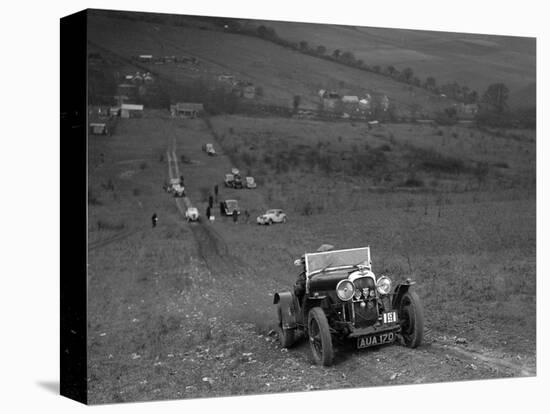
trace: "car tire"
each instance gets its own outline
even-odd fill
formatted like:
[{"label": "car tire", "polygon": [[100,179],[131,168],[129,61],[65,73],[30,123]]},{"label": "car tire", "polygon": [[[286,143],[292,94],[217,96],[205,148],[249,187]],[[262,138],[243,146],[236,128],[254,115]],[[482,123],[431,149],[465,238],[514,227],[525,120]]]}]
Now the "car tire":
[{"label": "car tire", "polygon": [[407,291],[402,297],[399,306],[399,318],[401,326],[401,334],[405,346],[411,348],[415,348],[422,344],[424,327],[424,316],[422,304],[416,292],[412,291]]},{"label": "car tire", "polygon": [[280,343],[283,348],[290,348],[295,342],[295,329],[287,329],[283,328],[282,323],[283,323],[282,318],[282,309],[279,303],[277,307],[278,325],[278,335]]},{"label": "car tire", "polygon": [[314,307],[309,311],[308,318],[308,334],[310,346],[315,363],[325,366],[329,366],[332,365],[334,356],[333,346],[328,321],[324,312],[321,307]]}]

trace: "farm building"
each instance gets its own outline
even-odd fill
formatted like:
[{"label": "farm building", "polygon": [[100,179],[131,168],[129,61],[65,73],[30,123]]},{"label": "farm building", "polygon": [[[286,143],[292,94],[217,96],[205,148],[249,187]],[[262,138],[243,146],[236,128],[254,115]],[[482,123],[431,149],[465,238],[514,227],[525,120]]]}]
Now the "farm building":
[{"label": "farm building", "polygon": [[203,103],[179,103],[170,106],[171,117],[196,118],[202,112],[204,111]]},{"label": "farm building", "polygon": [[325,110],[334,109],[340,104],[341,100],[340,96],[338,93],[331,91],[327,91],[323,94],[322,101],[323,107]]},{"label": "farm building", "polygon": [[90,123],[89,126],[89,130],[90,134],[95,135],[108,135],[108,131],[107,126],[105,123]]},{"label": "farm building", "polygon": [[117,107],[111,107],[109,110],[109,115],[112,117],[119,117],[121,112],[121,110],[120,106],[115,106]]},{"label": "farm building", "polygon": [[236,83],[235,82],[235,76],[231,75],[219,75],[218,77],[218,81],[225,82],[232,84]]},{"label": "farm building", "polygon": [[139,55],[138,57],[138,61],[145,63],[151,63],[153,59],[153,56],[151,55]]},{"label": "farm building", "polygon": [[359,99],[358,96],[344,95],[342,98],[342,103],[347,104],[357,104],[359,103]]},{"label": "farm building", "polygon": [[136,97],[138,93],[136,85],[125,83],[117,85],[117,95],[121,96],[125,96],[129,99]]},{"label": "farm building", "polygon": [[133,104],[124,104],[124,102],[121,106],[120,110],[120,114],[121,118],[128,118],[141,117],[143,112],[143,105]]}]

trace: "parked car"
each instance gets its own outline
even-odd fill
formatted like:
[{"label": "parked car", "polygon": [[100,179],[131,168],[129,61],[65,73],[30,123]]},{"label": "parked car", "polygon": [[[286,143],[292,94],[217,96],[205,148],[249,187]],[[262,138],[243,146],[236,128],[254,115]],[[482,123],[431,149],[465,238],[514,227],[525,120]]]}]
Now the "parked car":
[{"label": "parked car", "polygon": [[234,175],[239,175],[240,173],[240,171],[236,168],[232,168],[231,173]]},{"label": "parked car", "polygon": [[208,155],[213,156],[217,155],[216,154],[216,152],[213,146],[213,144],[209,143],[207,143],[203,145],[203,151],[205,151]]},{"label": "parked car", "polygon": [[250,189],[254,189],[258,186],[257,185],[253,177],[249,176],[248,175],[245,179],[246,184],[246,188]]},{"label": "parked car", "polygon": [[331,245],[328,249],[306,254],[294,262],[301,267],[301,272],[293,290],[275,293],[274,300],[277,310],[279,341],[284,348],[292,347],[302,331],[309,340],[311,350],[315,363],[327,366],[333,364],[333,339],[355,341],[356,347],[361,348],[384,344],[394,343],[398,340],[407,347],[414,348],[420,345],[423,339],[424,316],[421,302],[416,292],[410,287],[415,284],[409,279],[396,284],[386,275],[375,276],[371,268],[371,256],[369,247],[330,251]]},{"label": "parked car", "polygon": [[224,184],[226,187],[233,188],[234,186],[234,175],[232,174],[225,174],[224,179]]},{"label": "parked car", "polygon": [[239,189],[243,189],[244,188],[242,179],[240,175],[235,173],[233,183],[233,188]]},{"label": "parked car", "polygon": [[185,216],[188,222],[193,221],[200,221],[200,217],[198,209],[195,207],[189,207],[186,209]]},{"label": "parked car", "polygon": [[228,216],[232,216],[234,211],[236,211],[238,215],[239,213],[240,215],[240,211],[237,200],[227,200],[220,202],[220,213],[223,217],[223,215]]},{"label": "parked car", "polygon": [[282,210],[278,209],[272,209],[265,211],[267,212],[257,217],[257,224],[268,225],[275,223],[286,223],[287,219],[286,214]]}]

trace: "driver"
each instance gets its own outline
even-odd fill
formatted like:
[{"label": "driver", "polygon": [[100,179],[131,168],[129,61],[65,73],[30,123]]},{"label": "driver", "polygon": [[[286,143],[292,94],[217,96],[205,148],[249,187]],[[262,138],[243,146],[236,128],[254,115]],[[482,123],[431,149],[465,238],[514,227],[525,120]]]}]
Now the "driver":
[{"label": "driver", "polygon": [[[305,294],[306,282],[306,273],[305,258],[304,254],[301,258],[295,261],[295,265],[302,267],[300,274],[299,274],[294,286],[294,292],[300,303]],[[329,244],[322,244],[317,250],[317,252],[323,252],[331,250],[335,247]]]}]

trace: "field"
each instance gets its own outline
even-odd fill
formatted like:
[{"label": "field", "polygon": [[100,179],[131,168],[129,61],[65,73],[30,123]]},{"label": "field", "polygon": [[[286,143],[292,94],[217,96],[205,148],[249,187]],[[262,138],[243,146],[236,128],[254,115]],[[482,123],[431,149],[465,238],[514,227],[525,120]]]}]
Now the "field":
[{"label": "field", "polygon": [[269,21],[260,23],[275,29],[279,36],[295,42],[306,41],[313,47],[324,45],[331,54],[334,49],[353,52],[357,59],[361,59],[367,64],[384,66],[393,65],[400,70],[406,67],[411,67],[416,75],[423,80],[430,76],[434,76],[439,84],[455,81],[483,93],[489,84],[497,82],[504,82],[511,90],[510,103],[514,106],[530,106],[536,103],[535,87],[536,77],[536,44],[534,39],[508,36],[496,36],[477,34],[379,28]]},{"label": "field", "polygon": [[344,94],[361,95],[366,92],[386,95],[403,110],[418,105],[429,113],[439,109],[443,105],[453,103],[445,99],[437,99],[425,90],[398,83],[383,76],[359,70],[299,53],[260,39],[248,36],[209,30],[202,30],[191,24],[185,27],[128,20],[113,17],[92,16],[89,26],[89,38],[92,45],[98,45],[123,59],[142,54],[193,56],[200,60],[200,64],[196,69],[178,65],[148,65],[149,69],[177,83],[186,83],[200,79],[212,84],[221,74],[231,74],[242,80],[252,82],[264,90],[258,102],[291,108],[294,95],[301,95],[301,107],[316,109],[319,101],[317,93],[321,89],[335,89]]},{"label": "field", "polygon": [[[469,128],[384,124],[369,130],[365,124],[232,116],[192,120],[168,119],[163,112],[150,111],[141,119],[119,120],[113,137],[89,137],[90,187],[94,201],[89,203],[89,382],[91,403],[212,396],[533,375],[535,371],[535,242],[534,143],[532,131],[481,131]],[[394,278],[414,277],[425,306],[427,325],[426,344],[414,351],[395,345],[361,352],[339,348],[334,368],[313,367],[306,343],[283,353],[276,341],[272,293],[291,286],[297,274],[291,261],[327,242],[341,248],[371,245],[375,273],[388,273]],[[208,195],[217,183],[220,187],[219,199],[234,198],[251,213],[251,222],[225,220],[217,214],[214,223],[185,223],[173,199],[161,189],[168,175],[166,150],[176,150],[180,170],[185,178],[187,195],[204,215]],[[233,165],[253,174],[259,183],[256,190],[224,189],[223,176]],[[252,222],[264,208],[282,207],[290,215],[288,224],[264,227]],[[377,153],[375,167],[354,171],[345,166],[354,159],[341,159],[351,152],[361,160],[370,152]],[[438,170],[437,155],[459,157],[462,162],[456,171]],[[213,143],[220,156],[210,158],[200,149],[205,142]],[[485,160],[489,167],[481,179],[476,178],[474,166]],[[423,186],[404,185],[412,170]],[[156,211],[160,224],[153,230],[150,218]],[[327,164],[319,150],[339,162]],[[266,154],[281,162],[266,162]]]},{"label": "field", "polygon": [[[479,128],[467,123],[445,126],[428,123],[370,123],[340,119],[301,119],[265,109],[274,106],[292,108],[294,95],[301,95],[300,108],[317,108],[319,88],[355,94],[366,92],[386,93],[402,113],[418,105],[431,114],[453,103],[385,77],[293,51],[256,37],[227,33],[200,20],[181,17],[179,25],[132,20],[93,11],[89,22],[90,94],[104,105],[114,104],[112,92],[125,74],[149,69],[156,79],[147,88],[158,92],[156,105],[146,105],[142,118],[109,119],[112,136],[89,136],[88,229],[88,380],[91,403],[219,396],[536,375],[536,131]],[[289,351],[278,346],[272,293],[292,287],[297,275],[293,260],[325,243],[341,249],[371,245],[375,274],[388,274],[395,281],[411,277],[426,309],[425,343],[415,351],[401,346],[381,347],[359,352],[339,344],[332,368],[314,366],[305,340]],[[489,82],[504,81],[516,96],[534,81],[532,51],[521,39],[365,28],[350,28],[269,22],[281,37],[348,49],[369,64],[409,65],[419,74],[433,75],[439,80]],[[247,111],[207,111],[195,119],[171,118],[167,104],[204,98],[224,87],[216,78],[227,73],[261,87],[263,93],[248,101]],[[222,177],[234,167],[256,178],[258,189],[226,189]],[[215,186],[219,186],[211,222],[186,223],[181,205],[191,202],[203,217]],[[142,54],[196,57],[199,63],[138,63],[130,57]],[[289,216],[285,225],[257,226],[255,218],[269,208],[282,208]],[[185,176],[186,199],[174,199],[162,186],[175,174]],[[237,223],[219,214],[218,202],[236,198],[243,212]],[[210,158],[202,149],[204,143],[212,143],[219,155]],[[99,117],[97,107],[90,103],[90,121]],[[152,227],[152,213],[158,214],[158,226]]]}]

